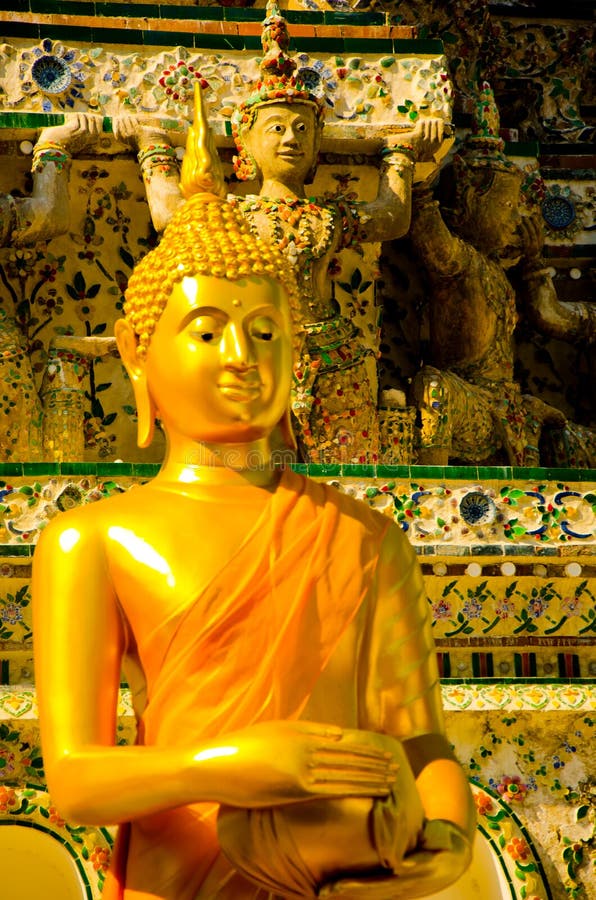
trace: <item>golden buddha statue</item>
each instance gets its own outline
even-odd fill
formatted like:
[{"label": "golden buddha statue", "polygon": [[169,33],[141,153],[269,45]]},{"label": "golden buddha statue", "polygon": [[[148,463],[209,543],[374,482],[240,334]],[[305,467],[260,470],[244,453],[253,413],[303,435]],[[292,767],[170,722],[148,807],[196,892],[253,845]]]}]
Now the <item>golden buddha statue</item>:
[{"label": "golden buddha statue", "polygon": [[[285,255],[253,234],[236,206],[222,199],[223,182],[199,102],[181,178],[188,201],[171,220],[160,245],[139,263],[129,283],[124,318],[116,324],[116,338],[137,397],[140,444],[148,444],[157,412],[167,436],[167,458],[151,482],[93,505],[64,512],[45,529],[36,551],[33,580],[36,669],[45,767],[53,802],[69,821],[120,825],[114,854],[103,900],[258,900],[287,897],[412,898],[431,894],[457,879],[469,863],[475,820],[469,786],[445,736],[427,600],[415,555],[399,527],[364,504],[276,465],[273,447],[277,430],[290,441],[288,413],[296,335],[300,334],[298,291]],[[121,665],[126,675],[139,723],[136,746],[117,746],[114,739]]]}]

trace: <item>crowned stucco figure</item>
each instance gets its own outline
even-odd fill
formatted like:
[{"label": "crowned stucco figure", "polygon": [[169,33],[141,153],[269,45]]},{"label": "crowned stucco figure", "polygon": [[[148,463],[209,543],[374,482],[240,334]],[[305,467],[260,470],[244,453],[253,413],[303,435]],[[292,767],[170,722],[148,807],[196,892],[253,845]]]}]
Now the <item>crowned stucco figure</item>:
[{"label": "crowned stucco figure", "polygon": [[300,452],[304,460],[360,462],[375,461],[378,448],[377,398],[367,359],[371,353],[355,325],[338,311],[329,274],[330,261],[342,250],[360,242],[389,240],[404,235],[409,229],[413,172],[417,158],[432,159],[442,140],[443,122],[435,119],[422,120],[410,131],[397,130],[386,138],[380,161],[378,191],[374,201],[327,200],[307,195],[307,185],[314,177],[324,124],[325,97],[308,89],[295,62],[288,54],[289,41],[286,23],[275,3],[269,3],[264,24],[261,77],[253,93],[236,109],[231,123],[238,152],[234,165],[239,180],[257,180],[260,191],[239,201],[241,209],[256,233],[280,247],[293,265],[298,280],[305,335],[303,351],[295,369],[292,407]]},{"label": "crowned stucco figure", "polygon": [[419,461],[439,465],[455,460],[468,462],[495,461],[501,453],[512,466],[538,465],[540,437],[544,424],[564,425],[565,415],[534,397],[523,395],[514,375],[514,333],[518,317],[515,292],[506,271],[523,257],[520,232],[522,171],[504,155],[504,143],[499,136],[499,115],[490,86],[484,82],[479,92],[474,128],[453,160],[453,195],[440,206],[428,187],[416,189],[410,237],[429,278],[430,358],[413,381],[413,399],[421,414]]}]

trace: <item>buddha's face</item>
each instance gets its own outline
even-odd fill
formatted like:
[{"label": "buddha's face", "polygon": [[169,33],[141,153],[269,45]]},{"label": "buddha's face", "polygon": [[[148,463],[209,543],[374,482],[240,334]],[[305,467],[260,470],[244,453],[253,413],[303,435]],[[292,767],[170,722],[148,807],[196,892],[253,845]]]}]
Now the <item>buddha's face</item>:
[{"label": "buddha's face", "polygon": [[283,287],[272,279],[254,276],[235,281],[207,276],[185,278],[176,285],[154,331],[146,356],[145,373],[147,387],[166,431],[199,442],[239,443],[258,439],[269,434],[282,418],[288,406],[292,372],[292,348],[291,323],[287,295]]},{"label": "buddha's face", "polygon": [[320,140],[320,130],[314,108],[310,105],[301,103],[289,104],[282,103],[265,105],[258,109],[252,127],[244,134],[242,139],[248,151],[256,162],[261,177],[264,181],[271,180],[283,181],[288,180],[304,182],[316,164]]}]

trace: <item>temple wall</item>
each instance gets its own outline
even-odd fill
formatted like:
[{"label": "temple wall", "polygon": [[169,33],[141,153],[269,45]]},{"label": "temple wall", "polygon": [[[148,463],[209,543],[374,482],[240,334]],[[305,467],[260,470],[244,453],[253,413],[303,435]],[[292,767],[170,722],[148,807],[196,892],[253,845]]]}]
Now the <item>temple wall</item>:
[{"label": "temple wall", "polygon": [[[330,481],[397,520],[415,546],[425,577],[437,645],[449,736],[474,786],[481,835],[501,876],[499,896],[521,900],[584,900],[596,895],[593,867],[596,584],[596,470],[416,465],[413,455],[400,466],[305,466],[308,475]],[[0,302],[27,342],[37,389],[59,373],[48,370],[48,342],[57,335],[108,336],[122,307],[123,291],[134,263],[156,240],[135,155],[112,137],[113,116],[143,113],[164,125],[181,151],[189,114],[189,88],[178,72],[191,64],[206,83],[206,98],[232,194],[247,191],[232,178],[229,114],[255,75],[263,9],[185,3],[79,3],[15,0],[0,11],[0,193],[29,196],[32,145],[41,127],[60,123],[65,112],[91,112],[103,118],[101,138],[73,160],[70,181],[70,222],[66,234],[30,247],[0,249]],[[508,151],[528,168],[539,163],[545,184],[546,255],[561,300],[594,303],[596,127],[595,123],[593,13],[585,3],[568,3],[559,17],[542,5],[466,0],[452,19],[442,2],[392,3],[384,10],[316,3],[288,5],[294,51],[334,98],[313,195],[349,193],[366,200],[376,193],[378,140],[389,121],[406,126],[432,107],[464,136],[470,124],[470,82],[480,74],[493,80]],[[40,528],[65,508],[96,501],[151,477],[164,450],[160,436],[147,452],[136,449],[133,397],[119,360],[103,355],[80,365],[76,410],[63,414],[78,449],[53,461],[4,446],[0,479],[0,825],[25,823],[58,839],[75,862],[87,900],[99,898],[110,849],[109,831],[74,827],[61,820],[45,790],[35,699],[29,584],[34,547]],[[380,356],[379,387],[406,391],[428,342],[427,288],[407,238],[389,245],[363,245],[342,253],[333,274],[336,300]],[[585,425],[594,425],[594,355],[591,347],[546,339],[521,319],[517,366],[523,386]],[[10,352],[0,356],[0,417],[10,417],[20,394]],[[130,699],[123,689],[117,735],[123,743],[135,737]]]}]

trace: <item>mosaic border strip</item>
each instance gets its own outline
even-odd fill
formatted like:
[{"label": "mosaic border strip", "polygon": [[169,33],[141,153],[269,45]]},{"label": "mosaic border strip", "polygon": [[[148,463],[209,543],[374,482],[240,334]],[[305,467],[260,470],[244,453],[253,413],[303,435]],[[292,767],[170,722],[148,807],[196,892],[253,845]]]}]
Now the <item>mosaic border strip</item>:
[{"label": "mosaic border strip", "polygon": [[493,853],[496,857],[510,889],[512,900],[552,900],[552,894],[539,856],[528,831],[510,807],[497,794],[485,787],[471,782],[472,790],[479,817],[477,829],[488,842]]},{"label": "mosaic border strip", "polygon": [[[463,682],[441,685],[443,705],[446,712],[485,710],[505,711],[512,710],[519,712],[526,710],[533,712],[538,710],[549,711],[596,712],[596,680],[579,683],[555,684],[551,682],[542,684],[504,682],[499,683]],[[0,721],[38,720],[38,712],[35,687],[22,685],[0,687]],[[123,689],[120,693],[118,719],[135,718],[129,689]]]},{"label": "mosaic border strip", "polygon": [[[202,16],[170,19],[150,18],[135,19],[127,16],[127,27],[122,27],[122,17],[76,16],[77,24],[69,24],[69,16],[29,12],[0,12],[0,32],[4,38],[12,38],[40,40],[44,38],[92,44],[115,44],[127,46],[163,47],[180,46],[197,49],[261,51],[261,22],[216,21]],[[308,24],[294,25],[290,46],[291,51],[315,51],[333,53],[366,53],[379,54],[394,53],[439,54],[443,52],[442,40],[413,38],[411,29],[401,26],[386,25],[360,26],[348,24],[344,21],[339,24]],[[201,7],[185,7],[185,9],[203,11]]]},{"label": "mosaic border strip", "polygon": [[[153,16],[162,18],[189,17],[197,14],[190,5],[146,0],[133,0],[129,3],[86,0],[19,0],[3,0],[0,9],[11,9],[17,11],[29,11],[54,12],[67,15],[72,11],[74,15],[85,14],[100,16],[119,15]],[[551,0],[542,0],[540,9],[529,9],[525,4],[505,3],[494,0],[489,0],[489,8],[492,15],[536,20],[556,18],[592,20],[593,16],[583,3],[572,0],[565,5],[565,15],[561,16],[561,5]],[[361,12],[355,9],[339,12],[324,10],[319,11],[285,10],[284,14],[290,23],[323,22],[335,23],[348,22],[365,26],[384,24],[387,18],[385,14],[372,11]],[[264,1],[260,6],[253,8],[211,6],[199,8],[201,17],[214,20],[229,19],[236,21],[257,21],[263,18],[265,6]]]},{"label": "mosaic border strip", "polygon": [[[596,487],[595,482],[533,481],[519,482],[498,479],[502,470],[486,470],[488,477],[475,483],[443,478],[433,470],[446,471],[441,467],[376,467],[306,466],[296,465],[295,470],[308,472],[391,518],[401,526],[419,555],[439,557],[566,557],[592,555],[596,534]],[[64,509],[96,501],[127,489],[135,481],[150,478],[159,468],[154,465],[84,463],[80,464],[7,464],[0,467],[0,555],[11,556],[10,546],[32,545],[47,521]],[[531,470],[520,470],[552,476],[556,470]],[[357,478],[346,475],[351,470],[366,474]],[[380,472],[396,473],[397,477],[381,478]],[[411,475],[408,480],[398,478],[400,470]],[[466,569],[466,575],[481,575],[482,564],[478,572]],[[344,472],[336,478],[328,476],[334,471]],[[427,482],[422,472],[433,473]],[[575,474],[569,470],[557,470],[562,474]],[[418,480],[410,480],[419,472]]]}]

